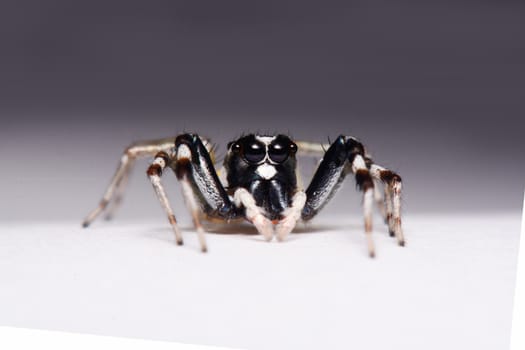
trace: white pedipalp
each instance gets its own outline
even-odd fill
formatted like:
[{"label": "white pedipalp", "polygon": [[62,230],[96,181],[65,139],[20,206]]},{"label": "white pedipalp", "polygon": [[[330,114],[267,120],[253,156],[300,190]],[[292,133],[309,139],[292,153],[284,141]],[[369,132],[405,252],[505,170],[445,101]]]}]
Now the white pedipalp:
[{"label": "white pedipalp", "polygon": [[297,191],[293,197],[291,206],[284,210],[283,214],[283,219],[277,224],[276,229],[276,233],[278,241],[283,241],[291,231],[295,228],[297,221],[301,218],[301,214],[306,202],[307,197],[304,191]]},{"label": "white pedipalp", "polygon": [[273,237],[273,227],[272,223],[264,214],[264,209],[257,206],[255,200],[250,192],[244,188],[238,188],[235,192],[233,197],[235,205],[239,208],[243,206],[246,212],[245,217],[256,227],[260,234],[262,234],[267,241],[270,241]]}]

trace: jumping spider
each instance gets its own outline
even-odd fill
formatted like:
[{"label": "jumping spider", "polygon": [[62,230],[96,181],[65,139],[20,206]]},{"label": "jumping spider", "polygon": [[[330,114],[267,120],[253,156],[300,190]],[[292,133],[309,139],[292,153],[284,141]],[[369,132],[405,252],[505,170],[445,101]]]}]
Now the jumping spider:
[{"label": "jumping spider", "polygon": [[[367,156],[363,145],[353,137],[340,136],[332,143],[327,145],[307,142],[295,142],[285,135],[272,136],[249,134],[229,143],[220,176],[215,169],[213,146],[209,141],[196,135],[185,133],[173,138],[134,143],[124,151],[119,165],[99,205],[87,217],[83,223],[85,228],[103,211],[113,199],[114,206],[108,210],[109,218],[120,203],[125,185],[136,158],[155,156],[153,162],[149,167],[147,173],[157,197],[167,214],[178,245],[183,243],[182,236],[161,182],[161,177],[165,168],[172,169],[181,184],[183,196],[192,216],[202,251],[207,251],[203,228],[200,222],[201,213],[209,219],[220,219],[226,221],[237,219],[247,219],[267,241],[273,240],[274,232],[279,241],[283,241],[294,228],[299,219],[310,220],[319,212],[334,194],[348,173],[354,174],[357,186],[363,193],[364,229],[367,238],[368,252],[371,257],[376,255],[371,235],[373,201],[377,204],[388,226],[390,235],[396,237],[399,245],[403,246],[405,242],[402,231],[400,213],[401,178],[397,174],[376,164]],[[313,156],[323,156],[306,191],[298,187],[296,172],[296,155]],[[384,186],[384,198],[379,188]]]}]

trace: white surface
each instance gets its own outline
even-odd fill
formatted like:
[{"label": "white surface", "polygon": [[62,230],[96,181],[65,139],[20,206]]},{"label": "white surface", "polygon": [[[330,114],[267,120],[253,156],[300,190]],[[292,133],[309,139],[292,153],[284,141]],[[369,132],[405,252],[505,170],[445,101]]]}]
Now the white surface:
[{"label": "white surface", "polygon": [[3,349],[16,350],[38,349],[67,350],[73,349],[78,350],[109,349],[113,350],[117,349],[134,350],[227,350],[232,348],[211,346],[186,344],[163,341],[158,341],[94,335],[53,331],[40,330],[0,326],[0,345]]},{"label": "white surface", "polygon": [[376,222],[375,238],[378,255],[375,260],[368,259],[360,219],[322,216],[307,229],[301,229],[284,243],[267,243],[257,235],[210,233],[206,235],[210,253],[200,254],[194,230],[184,227],[185,247],[175,247],[170,227],[164,222],[135,223],[99,222],[85,231],[76,223],[42,224],[1,224],[0,232],[0,325],[58,330],[175,341],[252,349],[328,348],[333,349],[382,349],[389,348],[418,349],[506,349],[509,345],[520,223],[520,215],[477,216],[412,216],[405,219],[406,248],[397,247],[380,223]]},{"label": "white surface", "polygon": [[525,328],[525,239],[522,238],[525,237],[525,194],[524,196],[523,209],[521,227],[521,233],[517,271],[516,287],[515,289],[514,302],[513,319],[512,323],[511,350],[520,350],[525,349],[525,332],[523,331]]}]

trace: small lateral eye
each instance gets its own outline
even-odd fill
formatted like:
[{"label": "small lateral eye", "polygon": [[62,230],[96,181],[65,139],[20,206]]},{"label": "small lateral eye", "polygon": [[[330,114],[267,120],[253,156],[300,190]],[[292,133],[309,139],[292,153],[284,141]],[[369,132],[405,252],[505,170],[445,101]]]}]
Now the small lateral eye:
[{"label": "small lateral eye", "polygon": [[269,156],[272,161],[276,163],[280,163],[284,162],[292,151],[292,147],[286,147],[289,145],[285,145],[281,143],[274,143],[269,146]]},{"label": "small lateral eye", "polygon": [[266,154],[265,146],[264,145],[257,142],[254,142],[249,144],[244,147],[244,156],[247,161],[251,163],[259,163],[265,158]]},{"label": "small lateral eye", "polygon": [[231,148],[233,152],[238,153],[240,152],[241,148],[240,144],[239,144],[235,142],[235,143],[232,144]]},{"label": "small lateral eye", "polygon": [[295,154],[297,152],[298,148],[296,144],[292,142],[289,147],[290,147],[290,152],[291,154]]}]

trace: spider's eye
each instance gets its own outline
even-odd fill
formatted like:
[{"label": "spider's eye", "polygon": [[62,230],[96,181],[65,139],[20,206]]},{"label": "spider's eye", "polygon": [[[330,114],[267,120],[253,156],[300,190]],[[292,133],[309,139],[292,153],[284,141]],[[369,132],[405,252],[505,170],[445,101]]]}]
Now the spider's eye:
[{"label": "spider's eye", "polygon": [[238,153],[240,152],[241,148],[240,144],[239,144],[235,142],[235,143],[232,144],[231,148],[233,152]]},{"label": "spider's eye", "polygon": [[269,156],[272,161],[276,163],[281,163],[285,161],[288,157],[291,152],[293,152],[291,145],[295,145],[293,143],[290,145],[285,144],[281,143],[274,143],[269,146]]},{"label": "spider's eye", "polygon": [[265,146],[263,144],[256,142],[254,142],[249,144],[244,147],[244,156],[247,161],[251,163],[259,163],[265,158],[266,154]]},{"label": "spider's eye", "polygon": [[292,142],[289,147],[290,151],[291,154],[295,154],[297,152],[298,148],[296,144]]}]

